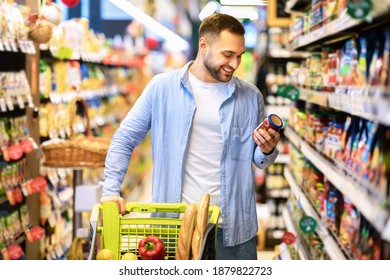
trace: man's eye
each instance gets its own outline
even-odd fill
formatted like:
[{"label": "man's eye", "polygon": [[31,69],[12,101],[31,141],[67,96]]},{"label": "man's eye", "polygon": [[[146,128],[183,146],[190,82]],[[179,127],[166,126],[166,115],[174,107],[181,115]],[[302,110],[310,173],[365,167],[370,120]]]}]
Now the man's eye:
[{"label": "man's eye", "polygon": [[231,54],[224,54],[225,57],[231,57],[233,55]]}]

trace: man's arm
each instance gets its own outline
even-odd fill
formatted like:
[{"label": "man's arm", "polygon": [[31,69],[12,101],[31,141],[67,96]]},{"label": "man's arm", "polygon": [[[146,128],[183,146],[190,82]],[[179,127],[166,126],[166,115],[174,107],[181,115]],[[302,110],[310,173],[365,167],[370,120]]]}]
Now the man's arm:
[{"label": "man's arm", "polygon": [[129,163],[134,149],[145,137],[150,129],[151,125],[152,105],[153,84],[152,80],[148,85],[122,122],[113,137],[106,157],[104,175],[105,182],[103,188],[101,203],[109,201],[113,201],[118,204],[118,208],[121,213],[125,213],[125,200],[120,197],[120,187],[128,170]]}]

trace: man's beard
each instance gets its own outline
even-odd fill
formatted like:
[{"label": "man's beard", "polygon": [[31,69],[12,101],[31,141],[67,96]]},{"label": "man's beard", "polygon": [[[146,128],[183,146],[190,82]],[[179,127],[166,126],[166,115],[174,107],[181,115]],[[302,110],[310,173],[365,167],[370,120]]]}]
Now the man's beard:
[{"label": "man's beard", "polygon": [[211,76],[215,79],[220,82],[226,82],[230,81],[233,74],[233,72],[229,75],[223,75],[220,70],[221,69],[220,65],[219,67],[216,67],[212,64],[208,62],[207,57],[205,61],[204,60],[204,65],[205,67],[208,71]]}]

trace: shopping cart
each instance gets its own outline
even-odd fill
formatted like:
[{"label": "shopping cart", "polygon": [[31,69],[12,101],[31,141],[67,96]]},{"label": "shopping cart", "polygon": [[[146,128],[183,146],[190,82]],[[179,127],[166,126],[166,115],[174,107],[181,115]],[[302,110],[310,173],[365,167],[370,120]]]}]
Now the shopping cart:
[{"label": "shopping cart", "polygon": [[[113,252],[115,259],[121,259],[122,255],[129,252],[136,254],[139,259],[138,246],[139,241],[145,237],[151,235],[158,236],[164,243],[167,259],[175,259],[179,234],[183,216],[185,211],[189,205],[181,203],[165,204],[167,203],[126,203],[126,214],[122,215],[118,213],[118,209],[116,203],[112,202],[106,202],[103,204],[97,204],[93,207],[90,219],[90,249],[88,259],[91,260],[96,259],[96,255],[99,250],[107,248]],[[217,226],[220,210],[218,206],[209,206],[209,222],[206,231],[201,250],[200,259],[205,260],[215,259],[215,252],[217,233]]]}]

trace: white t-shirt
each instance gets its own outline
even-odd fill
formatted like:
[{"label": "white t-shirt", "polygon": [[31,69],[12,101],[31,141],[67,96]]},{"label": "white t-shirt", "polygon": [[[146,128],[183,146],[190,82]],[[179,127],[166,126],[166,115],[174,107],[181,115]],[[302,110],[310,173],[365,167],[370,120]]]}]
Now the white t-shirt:
[{"label": "white t-shirt", "polygon": [[190,134],[189,144],[187,156],[184,166],[184,176],[182,194],[182,202],[189,204],[198,203],[201,196],[206,192],[210,194],[210,205],[220,206],[220,165],[222,150],[222,140],[219,115],[219,109],[227,90],[227,84],[222,82],[218,83],[207,83],[199,80],[189,72],[189,80],[191,84],[196,104],[196,109]]}]

